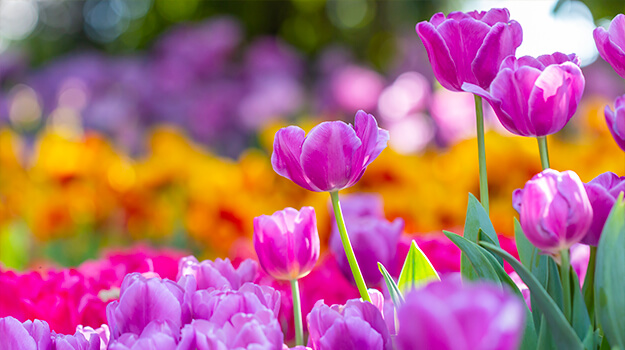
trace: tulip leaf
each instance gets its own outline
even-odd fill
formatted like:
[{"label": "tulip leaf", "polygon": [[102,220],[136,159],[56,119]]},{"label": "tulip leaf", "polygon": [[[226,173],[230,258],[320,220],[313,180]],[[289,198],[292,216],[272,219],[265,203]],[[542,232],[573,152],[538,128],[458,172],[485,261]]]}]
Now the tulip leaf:
[{"label": "tulip leaf", "polygon": [[525,235],[519,222],[515,217],[514,219],[514,232],[517,249],[521,262],[525,267],[529,269],[531,264],[533,254],[534,254],[536,249],[529,241]]},{"label": "tulip leaf", "polygon": [[423,251],[418,246],[414,239],[411,244],[399,277],[397,285],[400,291],[405,294],[410,290],[414,289],[431,281],[435,280],[439,281],[440,277]]},{"label": "tulip leaf", "polygon": [[443,231],[446,236],[457,246],[458,246],[466,257],[468,262],[473,269],[477,277],[495,282],[500,284],[500,280],[495,269],[491,264],[485,254],[480,251],[479,247],[476,243],[454,233],[447,231]]},{"label": "tulip leaf", "polygon": [[558,349],[583,349],[583,346],[575,331],[568,322],[561,310],[551,298],[545,289],[533,274],[527,270],[522,264],[511,255],[500,248],[488,243],[481,242],[480,245],[500,256],[510,264],[529,288],[532,295],[534,297],[532,306],[541,310],[548,326],[555,344]]},{"label": "tulip leaf", "polygon": [[581,291],[578,277],[575,271],[571,267],[570,272],[571,289],[573,293],[572,308],[572,325],[580,339],[584,339],[586,337],[588,330],[591,325],[589,314]]},{"label": "tulip leaf", "polygon": [[623,199],[623,193],[621,193],[614,205],[605,223],[597,249],[595,273],[595,288],[594,293],[597,318],[611,347],[625,349],[625,298],[623,294],[625,287],[625,253],[625,203]]},{"label": "tulip leaf", "polygon": [[[485,234],[489,236],[496,246],[499,246],[499,241],[495,230],[490,220],[488,215],[480,203],[473,194],[469,193],[467,209],[463,237],[472,242],[477,243],[479,239],[479,229],[483,230]],[[465,253],[461,255],[461,272],[463,276],[468,279],[476,279],[477,277],[476,273],[468,259]],[[499,261],[503,267],[503,260],[498,257]]]},{"label": "tulip leaf", "polygon": [[403,297],[397,285],[385,267],[378,261],[378,267],[383,277],[390,295],[392,301],[396,307],[404,303]]}]

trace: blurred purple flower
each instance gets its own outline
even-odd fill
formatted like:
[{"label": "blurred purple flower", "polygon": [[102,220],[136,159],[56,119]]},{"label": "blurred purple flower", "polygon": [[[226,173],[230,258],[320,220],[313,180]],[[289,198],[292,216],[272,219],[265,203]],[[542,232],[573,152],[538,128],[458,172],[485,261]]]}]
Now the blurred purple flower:
[{"label": "blurred purple flower", "polygon": [[584,186],[577,174],[571,171],[560,172],[550,169],[546,169],[527,182],[522,190],[517,189],[513,195],[513,205],[520,209],[520,221],[524,232],[530,242],[545,253],[557,256],[561,250],[568,249],[573,245],[583,239],[591,225],[593,217],[593,211]]},{"label": "blurred purple flower", "polygon": [[625,192],[625,177],[620,177],[611,172],[606,172],[596,177],[592,180],[584,185],[593,213],[592,222],[588,231],[580,243],[594,246],[598,245],[604,225],[611,210],[618,196],[621,192]]},{"label": "blurred purple flower", "polygon": [[522,28],[516,21],[510,19],[509,11],[505,8],[479,12],[475,11],[466,13],[458,12],[451,12],[447,17],[442,13],[437,13],[428,21],[419,22],[416,27],[416,31],[424,44],[436,78],[445,88],[454,91],[463,91],[462,83],[471,83],[485,89],[489,86],[495,77],[504,58],[515,53],[516,49],[522,42]]},{"label": "blurred purple flower", "polygon": [[593,34],[596,45],[601,57],[610,64],[617,74],[624,78],[625,78],[625,15],[619,14],[614,17],[609,26],[608,30],[602,27],[599,27],[594,30]]},{"label": "blurred purple flower", "polygon": [[537,58],[525,56],[518,59],[513,56],[508,57],[502,62],[500,70],[490,86],[490,93],[482,87],[468,83],[463,84],[463,90],[479,95],[486,99],[492,107],[503,126],[512,133],[522,136],[544,136],[558,132],[565,126],[574,114],[581,99],[585,84],[585,80],[579,65],[579,59],[574,54],[568,55],[557,52],[551,55],[544,55]]},{"label": "blurred purple flower", "polygon": [[399,307],[397,313],[400,326],[397,338],[397,345],[400,350],[417,349],[463,350],[488,348],[498,350],[517,349],[524,327],[524,312],[522,302],[513,294],[496,286],[485,283],[479,284],[463,284],[457,279],[427,284],[424,288],[413,291],[405,296],[405,303]]},{"label": "blurred purple flower", "polygon": [[611,110],[609,106],[606,106],[604,111],[606,122],[611,133],[614,139],[620,148],[625,152],[625,95],[624,95],[617,98],[616,97],[614,111]]},{"label": "blurred purple flower", "polygon": [[246,72],[248,76],[284,75],[296,78],[300,77],[303,73],[304,63],[298,52],[292,47],[278,39],[273,37],[259,37],[247,47],[244,62]]},{"label": "blurred purple flower", "polygon": [[211,288],[218,289],[227,289],[238,290],[241,286],[247,282],[254,282],[258,276],[258,266],[256,262],[250,259],[243,261],[236,270],[228,258],[224,260],[218,258],[214,261],[206,260],[199,262],[193,255],[180,259],[177,280],[179,281],[186,275],[190,275],[195,278],[197,285],[197,289],[207,289]]},{"label": "blurred purple flower", "polygon": [[376,108],[378,99],[385,85],[384,79],[381,75],[374,71],[369,69],[353,65],[348,65],[335,72],[330,81],[330,90],[336,104],[342,111],[349,112],[361,109],[368,110],[372,110]]},{"label": "blurred purple flower", "polygon": [[116,341],[112,341],[108,348],[110,350],[165,350],[176,349],[176,345],[180,336],[180,331],[179,327],[167,321],[157,320],[153,320],[142,330],[140,334],[130,333],[122,334]]},{"label": "blurred purple flower", "polygon": [[273,277],[280,280],[293,280],[301,278],[309,274],[314,267],[319,257],[320,245],[315,210],[311,207],[304,207],[299,211],[292,208],[286,208],[276,212],[270,216],[264,215],[254,218],[254,247],[261,265],[266,272]]},{"label": "blurred purple flower", "polygon": [[309,335],[308,346],[314,350],[337,349],[352,350],[361,349],[367,349],[392,350],[392,344],[391,337],[382,315],[376,306],[358,299],[347,300],[346,305],[336,305],[328,306],[320,299],[307,317]]},{"label": "blurred purple flower", "polygon": [[52,342],[50,328],[48,324],[44,321],[36,320],[33,322],[29,320],[23,323],[8,315],[8,317],[0,318],[0,338],[2,341],[2,346],[11,350],[45,350],[50,349]]},{"label": "blurred purple flower", "polygon": [[417,72],[406,72],[397,77],[393,83],[385,88],[380,95],[378,102],[378,106],[380,117],[391,121],[401,119],[415,112],[422,111],[428,107],[430,100],[431,90],[430,83],[424,76]]},{"label": "blurred purple flower", "polygon": [[291,180],[305,189],[318,192],[329,191],[337,191],[354,185],[362,176],[366,168],[382,151],[386,146],[389,136],[387,131],[379,128],[374,117],[362,111],[357,111],[355,118],[355,127],[340,121],[324,122],[316,126],[305,137],[305,132],[297,126],[291,126],[278,130],[275,137],[272,158],[272,167],[278,174]]}]

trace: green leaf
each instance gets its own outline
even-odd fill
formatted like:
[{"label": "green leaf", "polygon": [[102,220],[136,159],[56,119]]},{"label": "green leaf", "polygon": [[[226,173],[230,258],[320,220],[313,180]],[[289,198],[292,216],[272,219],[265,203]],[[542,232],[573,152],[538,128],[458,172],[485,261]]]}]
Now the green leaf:
[{"label": "green leaf", "polygon": [[500,280],[494,268],[486,256],[479,248],[480,248],[477,244],[463,237],[448,231],[443,231],[446,236],[457,246],[458,246],[467,257],[468,262],[476,274],[476,276],[481,278],[496,282],[500,285]]},{"label": "green leaf", "polygon": [[625,350],[625,299],[623,295],[625,288],[625,205],[622,192],[613,207],[604,226],[598,246],[596,259],[595,280],[595,288],[594,292],[596,313],[597,318],[611,347],[618,347]]},{"label": "green leaf", "polygon": [[511,255],[500,248],[488,243],[480,243],[484,248],[495,253],[503,258],[511,265],[528,287],[535,301],[532,306],[541,310],[549,327],[554,342],[558,349],[583,349],[583,345],[574,330],[568,323],[561,310],[554,302],[538,280],[517,260]]},{"label": "green leaf", "polygon": [[397,285],[391,276],[383,265],[378,261],[378,267],[383,277],[390,295],[391,299],[396,307],[404,303],[403,297]]},{"label": "green leaf", "polygon": [[538,336],[537,343],[537,350],[548,350],[555,349],[555,345],[553,343],[553,339],[550,331],[545,320],[545,316],[541,314],[541,320],[540,324],[541,324]]},{"label": "green leaf", "polygon": [[572,325],[580,339],[584,339],[586,336],[591,325],[590,318],[579,285],[579,280],[575,271],[571,267],[570,272],[571,289],[573,293],[572,308]]},{"label": "green leaf", "polygon": [[515,217],[514,220],[514,231],[517,248],[521,262],[525,267],[529,269],[531,265],[532,257],[536,248],[531,244],[525,235],[519,222]]},{"label": "green leaf", "polygon": [[[471,242],[477,243],[479,239],[479,229],[483,230],[485,234],[489,236],[496,246],[499,246],[499,241],[496,233],[488,215],[480,203],[473,194],[469,193],[468,203],[463,236]],[[461,257],[461,272],[463,277],[472,280],[477,277],[467,256],[464,253]],[[500,261],[503,267],[503,260]]]},{"label": "green leaf", "polygon": [[439,281],[440,277],[423,251],[418,246],[414,239],[411,243],[410,248],[401,271],[397,285],[400,291],[405,294],[410,290],[414,289],[431,281],[435,280]]}]

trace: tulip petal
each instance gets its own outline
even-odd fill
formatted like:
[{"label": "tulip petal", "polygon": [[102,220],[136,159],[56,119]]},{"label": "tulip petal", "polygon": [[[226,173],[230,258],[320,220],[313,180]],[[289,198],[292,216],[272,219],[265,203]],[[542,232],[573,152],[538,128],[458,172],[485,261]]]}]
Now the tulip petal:
[{"label": "tulip petal", "polygon": [[601,57],[612,66],[612,67],[621,77],[625,78],[625,47],[620,47],[612,40],[620,41],[620,39],[612,38],[608,31],[601,27],[597,27],[593,32],[593,35],[596,45]]},{"label": "tulip petal", "polygon": [[444,39],[435,27],[431,24],[425,21],[417,24],[416,30],[424,45],[435,76],[441,85],[447,89],[453,91],[460,91],[461,87],[461,82],[458,77],[456,65],[453,60],[449,49]]},{"label": "tulip petal", "polygon": [[302,187],[312,191],[321,191],[320,189],[311,184],[309,179],[305,176],[300,161],[302,151],[302,147],[305,139],[305,133],[301,128],[294,126],[290,126],[277,131],[275,136],[271,160],[274,171],[280,175],[291,180]]},{"label": "tulip petal", "polygon": [[522,41],[522,30],[520,25],[516,21],[506,22],[494,24],[484,39],[483,43],[477,52],[474,60],[471,65],[471,69],[475,76],[479,85],[485,88],[489,87],[499,70],[501,63],[507,56],[514,55],[515,51]]},{"label": "tulip petal", "polygon": [[614,43],[618,47],[625,50],[625,15],[621,14],[617,14],[611,22],[607,31],[610,38],[610,41]]},{"label": "tulip petal", "polygon": [[302,166],[305,175],[313,186],[324,191],[334,191],[345,187],[349,182],[353,170],[358,171],[362,169],[352,169],[354,156],[362,144],[361,140],[357,137],[356,133],[352,127],[345,123],[340,121],[324,122],[318,125],[311,130],[305,140],[301,150],[300,163]]}]

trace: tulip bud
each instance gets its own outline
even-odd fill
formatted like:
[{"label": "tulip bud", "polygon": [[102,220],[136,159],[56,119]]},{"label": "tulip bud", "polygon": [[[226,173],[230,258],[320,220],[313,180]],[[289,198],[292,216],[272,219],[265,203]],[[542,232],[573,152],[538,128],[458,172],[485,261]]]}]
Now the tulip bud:
[{"label": "tulip bud", "polygon": [[319,257],[320,245],[314,208],[310,207],[303,207],[299,212],[291,207],[277,212],[270,216],[262,215],[254,219],[254,246],[261,265],[268,274],[279,280],[294,280],[306,276],[313,268]]},{"label": "tulip bud", "polygon": [[599,27],[594,30],[593,34],[596,45],[601,57],[612,66],[615,71],[622,77],[625,78],[625,15],[619,13],[611,22],[607,31],[605,28]]},{"label": "tulip bud", "polygon": [[574,244],[580,242],[589,230],[593,217],[593,211],[583,184],[577,174],[571,171],[559,172],[551,169],[547,169],[531,178],[520,193],[517,191],[516,196],[520,196],[520,217],[523,230],[529,241],[544,252],[556,256],[562,250],[568,249]]},{"label": "tulip bud", "polygon": [[605,107],[604,113],[607,125],[614,139],[620,148],[625,151],[625,95],[619,97],[615,100],[615,104],[614,111],[611,110],[609,106]]}]

